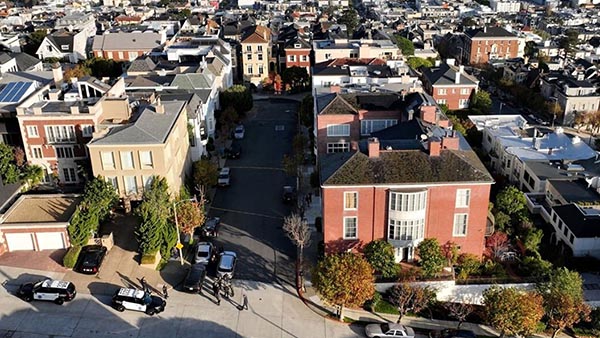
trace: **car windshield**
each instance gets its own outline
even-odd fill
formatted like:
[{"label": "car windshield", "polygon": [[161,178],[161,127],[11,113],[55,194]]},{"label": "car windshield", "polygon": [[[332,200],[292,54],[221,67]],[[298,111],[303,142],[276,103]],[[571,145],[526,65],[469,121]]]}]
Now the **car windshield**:
[{"label": "car windshield", "polygon": [[199,251],[197,255],[199,257],[208,257],[209,255],[208,251]]},{"label": "car windshield", "polygon": [[228,178],[229,175],[227,174],[220,174],[219,177],[220,179],[224,179]]}]

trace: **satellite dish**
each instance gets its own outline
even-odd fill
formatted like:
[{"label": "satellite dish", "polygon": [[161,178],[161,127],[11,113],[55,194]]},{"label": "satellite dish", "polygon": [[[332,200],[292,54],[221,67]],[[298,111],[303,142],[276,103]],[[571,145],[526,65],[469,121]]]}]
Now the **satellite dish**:
[{"label": "satellite dish", "polygon": [[422,141],[424,141],[428,139],[428,136],[425,134],[421,134],[420,137]]}]

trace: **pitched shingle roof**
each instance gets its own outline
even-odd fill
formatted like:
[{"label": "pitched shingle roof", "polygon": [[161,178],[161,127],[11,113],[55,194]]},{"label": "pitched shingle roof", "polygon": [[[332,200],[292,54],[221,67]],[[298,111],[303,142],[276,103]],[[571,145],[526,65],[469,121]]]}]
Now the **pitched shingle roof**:
[{"label": "pitched shingle roof", "polygon": [[[455,84],[455,74],[459,72],[459,68],[455,66],[451,66],[447,64],[442,64],[438,67],[428,68],[423,68],[423,76],[425,76],[432,85],[451,85]],[[459,83],[461,85],[475,85],[479,82],[477,79],[463,71],[460,76]]]},{"label": "pitched shingle roof", "polygon": [[356,114],[359,112],[344,99],[339,94],[335,93],[322,96],[317,98],[317,110],[318,114],[323,115],[330,114],[328,115],[341,114]]},{"label": "pitched shingle roof", "polygon": [[465,31],[466,35],[471,38],[498,38],[502,37],[513,38],[517,38],[515,34],[512,33],[501,27],[491,26],[493,27],[479,28],[472,29]]},{"label": "pitched shingle roof", "polygon": [[162,144],[166,141],[178,117],[187,101],[167,101],[162,103],[164,106],[164,113],[157,113],[153,105],[144,109],[136,121],[131,124],[124,126],[113,127],[103,138],[96,139],[91,141],[89,145],[116,145],[139,144]]},{"label": "pitched shingle roof", "polygon": [[119,32],[115,33],[111,33],[102,35],[95,35],[92,50],[121,51],[132,50],[134,51],[145,50],[149,51],[161,45],[161,35],[157,33],[135,32]]},{"label": "pitched shingle roof", "polygon": [[[323,171],[322,181],[324,185],[369,185],[392,184],[431,183],[456,182],[493,182],[492,178],[481,162],[473,151],[449,150],[442,150],[439,156],[430,156],[420,150],[402,150],[386,151],[382,150],[378,158],[372,158],[360,152],[355,153],[344,161],[335,161],[340,164],[334,172],[330,169]],[[322,162],[327,164],[328,160],[327,154]],[[324,176],[330,172],[330,176]]]},{"label": "pitched shingle roof", "polygon": [[269,28],[262,26],[253,26],[247,31],[242,40],[242,43],[269,43],[271,40],[271,31]]},{"label": "pitched shingle roof", "polygon": [[154,70],[156,68],[156,64],[148,57],[144,57],[146,58],[139,58],[132,61],[128,69],[126,69],[130,72],[145,72]]}]

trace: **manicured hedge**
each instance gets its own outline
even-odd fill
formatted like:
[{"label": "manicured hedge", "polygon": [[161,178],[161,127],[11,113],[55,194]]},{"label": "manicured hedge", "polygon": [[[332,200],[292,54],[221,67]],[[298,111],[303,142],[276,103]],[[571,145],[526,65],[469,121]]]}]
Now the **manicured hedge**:
[{"label": "manicured hedge", "polygon": [[76,263],[82,247],[78,246],[71,246],[68,251],[63,258],[63,265],[67,268],[68,268],[72,269],[75,265]]},{"label": "manicured hedge", "polygon": [[141,264],[154,264],[156,260],[156,254],[148,254],[146,255],[142,255],[141,260]]}]

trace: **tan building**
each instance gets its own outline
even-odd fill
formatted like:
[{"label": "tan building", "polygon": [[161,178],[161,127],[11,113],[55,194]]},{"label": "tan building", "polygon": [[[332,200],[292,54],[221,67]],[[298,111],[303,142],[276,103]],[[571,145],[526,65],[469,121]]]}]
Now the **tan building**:
[{"label": "tan building", "polygon": [[129,124],[114,126],[94,135],[93,140],[88,144],[89,154],[94,175],[100,175],[115,186],[120,197],[135,200],[141,199],[144,189],[148,187],[154,177],[158,176],[166,178],[172,196],[177,195],[191,169],[190,145],[188,136],[186,102],[181,100],[167,101],[161,102],[159,98],[155,104],[147,107],[140,113],[137,119]]},{"label": "tan building", "polygon": [[377,58],[385,60],[394,60],[403,58],[400,50],[394,42],[388,39],[383,40],[363,39],[358,40],[342,39],[336,39],[332,41],[313,41],[313,46],[315,63],[323,62],[338,58],[357,58],[364,59]]},{"label": "tan building", "polygon": [[271,32],[269,28],[262,26],[252,26],[247,32],[241,42],[242,50],[243,79],[256,85],[260,84],[268,75],[271,60],[272,52]]}]

